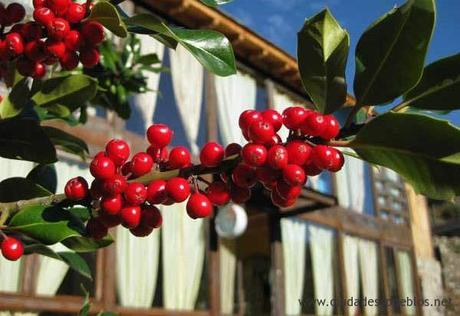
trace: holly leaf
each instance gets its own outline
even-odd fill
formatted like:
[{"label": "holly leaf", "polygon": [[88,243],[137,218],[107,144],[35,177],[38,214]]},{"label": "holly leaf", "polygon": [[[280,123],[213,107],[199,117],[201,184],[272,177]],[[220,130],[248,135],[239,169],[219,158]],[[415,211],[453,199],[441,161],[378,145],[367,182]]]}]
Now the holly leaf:
[{"label": "holly leaf", "polygon": [[200,1],[208,6],[213,7],[218,7],[219,5],[223,5],[231,2],[234,0],[200,0]]},{"label": "holly leaf", "polygon": [[0,182],[0,202],[12,202],[46,196],[53,194],[41,185],[35,183],[27,178],[17,177],[12,177],[4,180]]},{"label": "holly leaf", "polygon": [[66,132],[56,128],[48,126],[43,126],[42,128],[45,133],[56,147],[69,153],[77,155],[84,159],[89,152],[87,145],[84,141],[79,138],[72,135]]},{"label": "holly leaf", "polygon": [[331,113],[338,109],[345,103],[347,92],[347,87],[345,79],[345,70],[350,42],[348,33],[343,29],[332,15],[327,9],[307,20],[298,35],[298,48],[297,52],[299,64],[299,68],[304,88],[311,98],[316,108],[323,113]]},{"label": "holly leaf", "polygon": [[100,23],[107,29],[116,35],[123,38],[127,37],[128,33],[125,25],[115,6],[107,1],[98,1],[94,5],[88,18],[90,20],[98,21]]},{"label": "holly leaf", "polygon": [[0,118],[4,119],[13,117],[19,114],[25,106],[26,106],[30,99],[29,94],[30,92],[28,82],[25,77],[18,82],[14,85],[10,93],[6,97],[5,95],[3,99],[0,103]]},{"label": "holly leaf", "polygon": [[403,99],[406,106],[422,109],[433,110],[437,111],[444,110],[455,110],[460,108],[460,54],[456,54],[439,60],[425,67],[422,78],[414,88],[404,95]]},{"label": "holly leaf", "polygon": [[56,193],[57,185],[57,175],[56,170],[54,164],[45,165],[43,164],[39,164],[32,169],[28,174],[26,178],[34,183],[39,185],[47,190],[52,193]]},{"label": "holly leaf", "polygon": [[56,151],[48,136],[47,136],[39,125],[37,121],[31,119],[21,118],[14,118],[0,121],[0,156],[6,158],[32,161],[45,164],[57,162]]},{"label": "holly leaf", "polygon": [[373,119],[362,128],[350,145],[361,158],[372,163],[392,169],[402,175],[406,181],[410,183],[416,191],[434,199],[450,200],[460,194],[460,182],[458,178],[460,174],[460,129],[446,121],[419,114],[407,113],[395,113],[389,112]]},{"label": "holly leaf", "polygon": [[400,96],[416,85],[422,75],[425,58],[435,23],[435,5],[434,0],[409,0],[403,5],[392,10],[373,23],[362,35],[357,45],[356,52],[356,67],[354,85],[354,93],[360,105],[378,105],[387,103]]}]

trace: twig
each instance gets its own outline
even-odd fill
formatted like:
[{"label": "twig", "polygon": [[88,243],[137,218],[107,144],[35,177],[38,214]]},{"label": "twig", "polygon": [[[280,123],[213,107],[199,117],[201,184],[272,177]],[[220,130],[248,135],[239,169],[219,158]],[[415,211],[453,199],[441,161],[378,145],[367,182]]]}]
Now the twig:
[{"label": "twig", "polygon": [[341,140],[333,141],[332,140],[330,141],[325,143],[326,145],[336,147],[350,147],[350,145],[351,141],[344,141],[346,140],[340,141]]}]

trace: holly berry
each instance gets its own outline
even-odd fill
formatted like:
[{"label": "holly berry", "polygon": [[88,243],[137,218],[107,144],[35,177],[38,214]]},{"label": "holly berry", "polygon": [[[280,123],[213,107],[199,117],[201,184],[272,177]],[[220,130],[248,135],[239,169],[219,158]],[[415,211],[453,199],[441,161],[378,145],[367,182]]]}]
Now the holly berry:
[{"label": "holly berry", "polygon": [[154,163],[152,157],[146,153],[142,152],[138,152],[140,153],[135,154],[132,159],[130,168],[131,172],[135,177],[139,177],[150,172],[152,168]]},{"label": "holly berry", "polygon": [[272,138],[267,142],[263,144],[268,148],[268,149],[275,145],[282,144],[282,140],[280,136],[277,134],[276,134],[272,136]]},{"label": "holly berry", "polygon": [[7,260],[14,261],[18,260],[23,254],[24,252],[24,248],[22,242],[17,239],[13,237],[6,237],[2,242],[0,246],[3,257],[7,259]]},{"label": "holly berry", "polygon": [[311,147],[307,144],[301,141],[297,140],[292,140],[294,141],[289,141],[285,146],[288,153],[289,163],[292,164],[303,165],[310,157],[312,151]]},{"label": "holly berry", "polygon": [[103,26],[99,22],[93,21],[89,21],[82,26],[81,32],[87,43],[94,46],[100,44],[104,39],[104,33]]},{"label": "holly berry", "polygon": [[309,176],[314,176],[319,175],[322,171],[322,169],[317,167],[312,161],[308,161],[303,167],[304,167],[305,174]]},{"label": "holly berry", "polygon": [[6,52],[10,58],[13,58],[23,53],[24,49],[24,43],[22,37],[19,33],[10,33],[6,35],[4,43]]},{"label": "holly berry", "polygon": [[48,57],[44,42],[43,42],[39,40],[34,40],[29,42],[25,45],[24,52],[27,58],[33,61],[37,62],[41,62],[45,60]]},{"label": "holly berry", "polygon": [[209,200],[215,205],[221,206],[227,204],[230,200],[230,191],[228,187],[224,182],[220,181],[215,181],[209,185],[206,191],[206,194]]},{"label": "holly berry", "polygon": [[66,184],[64,190],[66,197],[70,200],[76,201],[85,199],[88,195],[89,192],[88,185],[87,181],[82,177],[77,177],[70,179]]},{"label": "holly berry", "polygon": [[249,200],[251,196],[251,192],[249,188],[244,188],[236,186],[232,186],[231,189],[230,193],[231,199],[234,203],[240,204],[244,203],[248,200]]},{"label": "holly berry", "polygon": [[36,63],[33,64],[33,66],[31,74],[30,74],[32,78],[36,79],[40,79],[44,77],[46,73],[46,68],[44,64],[36,62]]},{"label": "holly berry", "polygon": [[275,110],[271,109],[270,109],[263,111],[261,114],[264,120],[271,124],[276,132],[282,127],[283,123],[283,118],[281,114]]},{"label": "holly berry", "polygon": [[115,195],[123,193],[126,189],[128,184],[124,176],[120,175],[121,174],[116,174],[115,176],[111,178],[104,181],[102,186],[103,192],[109,195]]},{"label": "holly berry", "polygon": [[229,157],[235,155],[240,154],[242,149],[242,146],[236,143],[230,143],[230,144],[226,146],[225,151],[224,157]]},{"label": "holly berry", "polygon": [[276,191],[278,190],[273,190],[271,193],[271,199],[274,205],[285,208],[285,207],[289,207],[295,204],[296,199],[285,199]]},{"label": "holly berry", "polygon": [[147,133],[147,138],[151,145],[155,148],[160,149],[169,145],[171,141],[173,136],[173,132],[172,131],[167,125],[163,124],[152,124],[148,129],[146,135]]},{"label": "holly berry", "polygon": [[219,144],[215,142],[208,142],[202,149],[200,153],[200,160],[202,165],[206,167],[214,167],[220,164],[224,157],[224,148]]},{"label": "holly berry", "polygon": [[239,118],[239,126],[242,130],[244,133],[244,131],[248,131],[249,127],[255,122],[260,121],[263,119],[261,113],[257,111],[253,110],[247,110],[243,112],[242,112]]},{"label": "holly berry", "polygon": [[302,126],[301,133],[305,135],[316,136],[321,136],[324,132],[326,128],[326,122],[323,115],[317,112],[312,112],[309,113],[309,114],[305,119]]},{"label": "holly berry", "polygon": [[81,46],[83,41],[82,40],[81,33],[76,30],[71,30],[65,37],[64,39],[64,43],[67,49],[73,51],[74,51],[78,50]]},{"label": "holly berry", "polygon": [[248,165],[255,167],[257,167],[261,166],[266,162],[267,158],[267,152],[266,148],[262,145],[255,144],[249,143],[244,146],[241,153],[242,153],[242,157],[244,162]]},{"label": "holly berry", "polygon": [[[50,55],[60,59],[64,58],[66,53],[66,45],[61,41],[48,39],[45,43],[45,46],[47,51]],[[51,64],[52,64],[56,61],[53,60]]]},{"label": "holly berry", "polygon": [[284,146],[280,145],[273,145],[269,150],[267,156],[267,162],[270,167],[274,169],[282,169],[288,165],[288,151]]},{"label": "holly berry", "polygon": [[323,116],[325,128],[324,129],[320,136],[324,139],[326,140],[330,140],[338,136],[338,135],[340,131],[340,125],[337,119],[332,115],[327,115]]},{"label": "holly berry", "polygon": [[309,114],[310,111],[301,107],[297,106],[293,106],[295,107],[289,107],[283,111],[283,122],[285,126],[289,129],[294,130],[300,129],[304,123],[304,121]]},{"label": "holly berry", "polygon": [[294,186],[304,185],[306,181],[306,176],[304,171],[302,167],[298,165],[294,164],[290,164],[284,168],[283,171],[283,178],[289,185]]},{"label": "holly berry", "polygon": [[255,175],[255,169],[252,167],[245,164],[240,163],[233,169],[232,174],[232,179],[235,185],[244,188],[248,188],[252,187],[257,183],[257,179]]},{"label": "holly berry", "polygon": [[302,190],[302,188],[299,184],[299,186],[293,186],[289,184],[285,181],[281,180],[276,182],[276,190],[278,194],[286,200],[290,200],[295,199],[299,196]]},{"label": "holly berry", "polygon": [[181,146],[177,146],[179,147],[175,147],[170,151],[169,156],[168,164],[169,168],[174,169],[178,169],[186,167],[191,165],[191,157],[189,152],[186,147]]},{"label": "holly berry", "polygon": [[141,208],[138,206],[127,206],[123,208],[122,208],[120,212],[120,216],[122,225],[127,228],[131,229],[136,227],[139,225],[141,217]]},{"label": "holly berry", "polygon": [[157,228],[161,226],[163,221],[162,216],[160,211],[157,207],[150,205],[149,206],[145,206],[142,208],[141,215],[141,225],[153,228]]},{"label": "holly berry", "polygon": [[54,39],[58,40],[62,40],[67,36],[70,31],[70,26],[67,20],[66,20],[62,18],[53,18],[49,24],[47,24],[48,36]]},{"label": "holly berry", "polygon": [[100,54],[99,50],[93,47],[85,47],[81,49],[80,54],[80,60],[84,67],[89,68],[91,68],[98,64],[100,59]]},{"label": "holly berry", "polygon": [[48,0],[33,0],[33,4],[34,8],[40,8],[46,6],[46,1]]},{"label": "holly berry", "polygon": [[71,2],[71,0],[47,0],[47,4],[54,13],[59,16],[63,16],[66,12]]},{"label": "holly berry", "polygon": [[52,21],[55,17],[53,13],[49,8],[45,7],[41,7],[36,9],[35,9],[33,13],[33,17],[36,22],[44,26],[46,26],[50,25]]},{"label": "holly berry", "polygon": [[271,190],[272,188],[276,183],[277,178],[279,177],[281,173],[280,170],[275,170],[269,167],[265,166],[256,169],[256,176],[257,180],[261,182],[264,186]]},{"label": "holly berry", "polygon": [[168,194],[166,190],[166,181],[164,180],[155,180],[151,182],[150,183],[147,188],[147,201],[152,204],[161,204],[165,202],[168,198]]},{"label": "holly berry", "polygon": [[79,23],[85,16],[85,10],[83,6],[77,3],[71,3],[66,13],[66,19],[71,23]]},{"label": "holly berry", "polygon": [[331,158],[332,162],[329,168],[328,169],[329,171],[336,172],[340,171],[344,164],[344,157],[341,151],[334,149],[336,148],[331,148],[332,153],[332,157]]},{"label": "holly berry", "polygon": [[186,206],[187,214],[193,219],[202,218],[207,217],[211,215],[213,211],[213,208],[211,202],[206,196],[206,195],[199,193],[193,193],[190,197],[188,201]]},{"label": "holly berry", "polygon": [[119,214],[115,215],[110,215],[104,212],[98,216],[98,220],[106,227],[109,228],[117,226],[121,224],[121,216],[120,218]]},{"label": "holly berry", "polygon": [[146,152],[154,159],[154,162],[158,163],[166,161],[168,158],[168,151],[167,147],[159,148],[157,148],[152,145],[150,146],[149,146]]},{"label": "holly berry", "polygon": [[129,183],[124,193],[124,196],[127,204],[136,206],[141,204],[144,203],[147,197],[147,190],[145,186],[141,183],[137,182],[132,182],[130,183]]},{"label": "holly berry", "polygon": [[316,165],[318,168],[323,169],[328,169],[332,167],[333,165],[333,152],[331,147],[324,145],[318,145],[314,147],[312,156],[312,160],[315,166]]},{"label": "holly berry", "polygon": [[112,139],[112,140],[108,142],[105,148],[106,155],[116,164],[114,165],[120,166],[124,164],[126,162],[130,155],[130,150],[129,146],[124,140],[118,139]]},{"label": "holly berry", "polygon": [[100,205],[103,212],[109,215],[115,215],[119,214],[123,204],[123,200],[121,195],[119,193],[118,195],[110,196],[103,197]]},{"label": "holly berry", "polygon": [[86,227],[86,234],[94,239],[99,240],[105,237],[108,233],[108,228],[98,219],[100,218],[92,218],[87,222]]},{"label": "holly berry", "polygon": [[110,158],[106,157],[104,153],[101,153],[103,154],[96,157],[95,157],[92,161],[90,165],[90,171],[93,176],[98,179],[109,179],[114,177],[115,175],[116,167],[112,160]]},{"label": "holly berry", "polygon": [[10,23],[17,23],[24,19],[25,15],[26,14],[25,9],[21,4],[17,3],[12,3],[7,6],[6,10],[6,14]]},{"label": "holly berry", "polygon": [[275,134],[275,131],[273,125],[267,121],[262,119],[251,124],[249,128],[249,135],[250,139],[256,143],[264,144],[265,143],[269,142]]},{"label": "holly berry", "polygon": [[42,37],[43,33],[41,26],[37,23],[32,21],[25,23],[21,29],[21,34],[26,41],[38,40]]},{"label": "holly berry", "polygon": [[172,200],[177,203],[185,201],[189,196],[190,194],[190,186],[187,180],[183,178],[179,177],[174,177],[167,181],[165,188],[168,196]]}]

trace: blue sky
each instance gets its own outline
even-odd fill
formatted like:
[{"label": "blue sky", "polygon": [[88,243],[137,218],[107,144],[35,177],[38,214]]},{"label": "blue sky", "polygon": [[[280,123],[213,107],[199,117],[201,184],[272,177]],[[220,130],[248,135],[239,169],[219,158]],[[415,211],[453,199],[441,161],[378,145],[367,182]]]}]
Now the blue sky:
[{"label": "blue sky", "polygon": [[[374,20],[388,11],[394,6],[405,2],[398,0],[233,0],[235,1],[222,7],[224,11],[291,54],[295,57],[296,51],[296,33],[302,26],[304,20],[326,7],[330,9],[342,26],[347,29],[351,37],[350,57],[354,55],[354,50],[360,35]],[[460,52],[460,0],[437,0],[437,24],[427,59],[427,63],[431,62],[445,56]],[[349,57],[347,69],[347,79],[349,87],[351,87],[354,73],[354,59]],[[460,115],[458,111],[449,115],[451,121],[460,126]]]}]

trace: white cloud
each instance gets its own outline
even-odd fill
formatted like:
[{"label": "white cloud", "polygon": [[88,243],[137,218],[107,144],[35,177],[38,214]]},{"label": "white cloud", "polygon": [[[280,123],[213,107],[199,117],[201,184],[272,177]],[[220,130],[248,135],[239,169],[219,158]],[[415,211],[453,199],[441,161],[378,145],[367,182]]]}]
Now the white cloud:
[{"label": "white cloud", "polygon": [[270,40],[278,43],[282,40],[284,35],[292,31],[292,26],[288,23],[286,23],[286,19],[282,15],[276,14],[269,16],[267,20],[267,35]]}]

